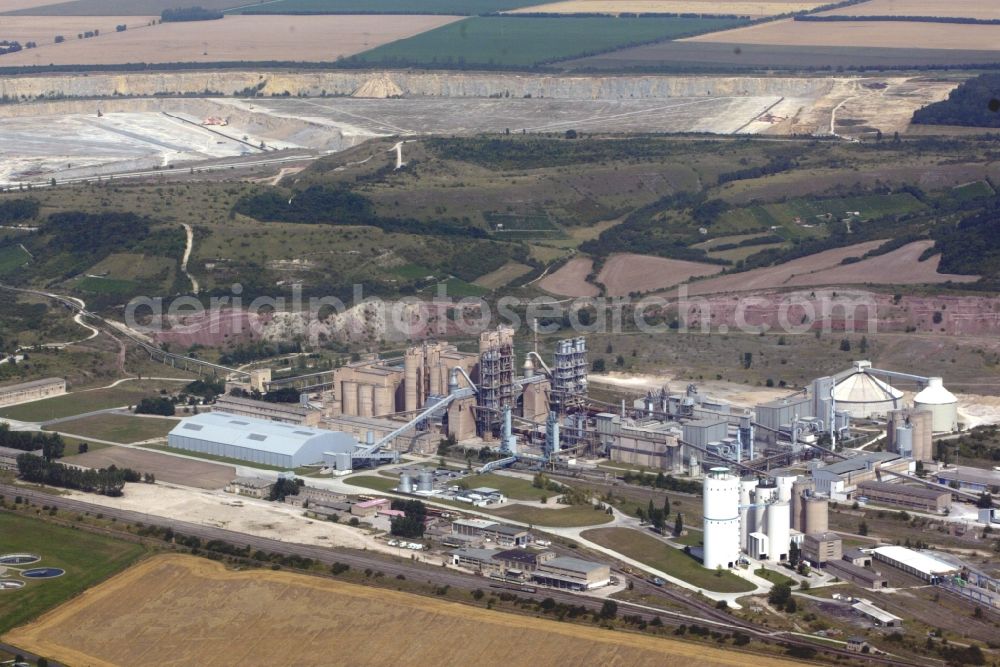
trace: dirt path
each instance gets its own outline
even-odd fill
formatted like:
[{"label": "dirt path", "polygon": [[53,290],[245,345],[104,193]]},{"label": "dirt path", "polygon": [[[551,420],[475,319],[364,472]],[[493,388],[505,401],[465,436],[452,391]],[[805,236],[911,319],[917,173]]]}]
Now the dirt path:
[{"label": "dirt path", "polygon": [[[185,230],[186,234],[186,245],[181,264],[181,269],[189,279],[192,285],[192,290],[195,295],[199,294],[200,289],[198,281],[188,271],[188,264],[191,253],[193,249],[193,229],[188,223],[181,223]],[[279,176],[280,179],[280,171]]]}]

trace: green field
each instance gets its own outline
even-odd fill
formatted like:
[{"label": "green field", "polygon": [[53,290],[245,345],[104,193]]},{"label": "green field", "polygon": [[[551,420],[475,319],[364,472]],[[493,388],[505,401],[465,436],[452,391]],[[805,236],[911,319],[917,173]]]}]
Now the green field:
[{"label": "green field", "polygon": [[688,18],[612,18],[608,17],[580,18],[550,18],[476,17],[454,23],[402,40],[381,46],[353,57],[355,61],[392,65],[429,65],[452,66],[479,65],[509,67],[514,66],[531,66],[611,50],[629,45],[670,39],[720,30],[740,25],[745,22],[736,19]]},{"label": "green field", "polygon": [[390,492],[394,490],[398,483],[398,479],[368,475],[359,476],[350,478],[344,481],[349,484],[382,492]]},{"label": "green field", "polygon": [[[719,222],[720,229],[733,231],[754,230],[773,227],[782,227],[791,236],[812,236],[825,234],[826,215],[834,221],[848,217],[848,212],[858,212],[860,221],[874,220],[889,215],[899,215],[922,210],[925,206],[909,193],[874,195],[828,199],[793,199],[783,203],[766,204],[734,209],[721,214]],[[797,217],[800,224],[794,224]]]},{"label": "green field", "polygon": [[603,524],[611,521],[613,517],[599,510],[592,509],[591,505],[566,507],[559,509],[547,509],[533,506],[515,505],[510,505],[502,508],[487,508],[483,511],[502,518],[542,527],[579,527]]},{"label": "green field", "polygon": [[140,285],[136,281],[98,277],[87,277],[75,284],[76,289],[82,291],[100,294],[129,294],[135,292]]},{"label": "green field", "polygon": [[434,275],[434,271],[423,266],[414,264],[409,264],[397,267],[390,269],[391,273],[410,280],[421,279]]},{"label": "green field", "polygon": [[[460,298],[465,297],[476,297],[488,294],[490,290],[457,278],[451,278],[443,283],[445,287],[447,295]],[[436,284],[433,289],[437,290]]]},{"label": "green field", "polygon": [[622,554],[691,584],[712,592],[748,592],[757,588],[753,584],[727,571],[721,573],[703,568],[699,562],[681,550],[670,547],[650,536],[628,528],[606,528],[586,531],[581,535],[586,539],[616,551]]},{"label": "green field", "polygon": [[509,498],[517,500],[539,500],[541,496],[553,497],[558,495],[554,492],[535,488],[529,480],[496,474],[485,474],[476,476],[471,476],[463,480],[470,488],[481,487],[491,487],[499,490]]},{"label": "green field", "polygon": [[954,187],[950,193],[953,198],[959,201],[969,201],[994,196],[995,192],[989,184],[983,181],[979,181]]},{"label": "green field", "polygon": [[146,551],[142,546],[51,524],[36,519],[0,511],[0,551],[5,553],[26,552],[39,555],[43,559],[36,565],[63,568],[67,573],[55,579],[29,581],[21,590],[0,592],[0,634],[25,623],[123,569],[138,559]]},{"label": "green field", "polygon": [[21,267],[31,259],[30,255],[18,245],[14,246],[8,246],[0,249],[0,275],[6,275]]},{"label": "green field", "polygon": [[111,446],[106,444],[94,442],[88,440],[80,439],[69,436],[61,436],[65,445],[64,457],[73,456],[79,454],[79,449],[80,445],[86,443],[89,451],[94,451]]},{"label": "green field", "polygon": [[[113,388],[81,391],[60,396],[9,407],[0,410],[0,418],[7,418],[22,421],[39,422],[81,414],[94,411],[136,404],[142,398],[157,395],[161,387],[172,387],[169,383],[138,381],[123,384]],[[173,383],[172,388],[180,387],[180,383]]]},{"label": "green field", "polygon": [[427,14],[474,15],[507,10],[528,6],[535,3],[524,0],[423,0],[417,4],[407,0],[279,0],[258,6],[254,5],[233,9],[230,13],[255,14],[391,14]]},{"label": "green field", "polygon": [[130,444],[156,438],[163,438],[177,424],[177,420],[112,414],[92,416],[55,425],[52,429],[86,438],[92,438],[126,444]]}]

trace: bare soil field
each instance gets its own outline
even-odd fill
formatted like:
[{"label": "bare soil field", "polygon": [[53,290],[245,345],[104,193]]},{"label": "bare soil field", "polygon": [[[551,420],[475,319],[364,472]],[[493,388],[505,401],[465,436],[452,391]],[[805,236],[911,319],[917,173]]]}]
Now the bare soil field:
[{"label": "bare soil field", "polygon": [[959,17],[983,19],[1000,19],[1000,5],[993,3],[986,3],[979,0],[951,0],[947,2],[940,0],[868,0],[870,1],[851,6],[819,13],[819,15],[856,16],[916,16],[939,17]]},{"label": "bare soil field", "polygon": [[[4,640],[67,663],[105,667],[144,664],[269,664],[326,665],[332,664],[420,666],[432,664],[530,665],[659,665],[682,661],[691,666],[742,665],[753,660],[749,654],[688,643],[502,613],[416,595],[283,572],[261,571],[229,572],[221,564],[189,556],[168,555],[151,558],[47,614],[34,623],[7,634]],[[393,641],[372,641],[371,628]],[[773,666],[798,664],[772,657]],[[473,635],[476,641],[455,641]]]},{"label": "bare soil field", "polygon": [[537,285],[542,289],[555,295],[574,297],[591,297],[596,296],[601,292],[596,286],[586,282],[586,278],[593,269],[593,261],[588,258],[573,258],[557,270],[541,280]]},{"label": "bare soil field", "polygon": [[54,4],[52,0],[5,0],[2,7],[4,13],[20,10],[29,10]]},{"label": "bare soil field", "polygon": [[[116,33],[113,22],[107,35],[102,27],[100,37],[83,40],[73,38],[60,45],[50,44],[0,57],[0,65],[7,66],[43,64],[96,64],[245,61],[319,61],[328,62],[450,23],[459,18],[446,16],[366,16],[229,16],[221,20],[164,24]],[[18,21],[30,21],[37,26],[53,22],[52,18],[16,17]],[[60,18],[54,20],[77,24],[95,22],[92,18]],[[44,34],[60,34],[49,27]]]},{"label": "bare soil field", "polygon": [[[107,43],[123,33],[116,33],[116,25],[126,24],[129,30],[145,29],[151,21],[159,17],[147,16],[110,16],[67,16],[45,17],[23,16],[4,16],[0,22],[0,39],[15,40],[23,44],[28,41],[33,41],[39,44],[37,48],[0,56],[0,65],[17,64],[12,61],[19,56],[43,54],[55,49],[70,49],[75,46],[98,50]],[[78,34],[95,30],[101,32],[98,36],[85,39],[78,39]],[[54,44],[56,35],[62,35],[66,41],[61,44]],[[35,63],[33,58],[26,62]],[[43,60],[47,65],[50,60]]]},{"label": "bare soil field", "polygon": [[[2,9],[6,13],[16,13],[24,15],[65,16],[93,16],[117,13],[124,15],[159,15],[163,10],[177,7],[176,0],[4,0]],[[236,4],[231,0],[200,0],[199,5],[207,9],[227,9]]]},{"label": "bare soil field", "polygon": [[619,254],[609,258],[598,275],[597,280],[606,286],[608,296],[626,296],[633,291],[646,292],[664,289],[687,281],[694,277],[712,275],[720,272],[724,267],[717,265],[634,254]]},{"label": "bare soil field", "polygon": [[215,489],[222,488],[236,476],[235,468],[223,465],[198,461],[140,449],[124,447],[107,447],[102,449],[66,458],[65,463],[95,468],[108,467],[112,465],[119,467],[127,467],[142,473],[153,473],[158,481],[205,489]]},{"label": "bare soil field", "polygon": [[479,286],[490,289],[495,289],[509,284],[519,277],[524,275],[531,270],[530,266],[516,262],[509,262],[495,270],[476,279],[473,283]]},{"label": "bare soil field", "polygon": [[556,2],[526,7],[507,12],[512,14],[525,13],[553,13],[558,14],[581,13],[605,13],[609,14],[630,13],[664,13],[749,16],[756,18],[813,9],[824,3],[795,0],[769,0],[758,3],[747,0],[716,2],[712,0],[566,0],[561,2]]},{"label": "bare soil field", "polygon": [[921,254],[935,243],[929,240],[911,243],[881,256],[877,256],[851,264],[839,266],[811,273],[797,275],[784,283],[788,286],[808,287],[826,285],[871,283],[876,284],[924,284],[950,281],[955,282],[975,282],[980,276],[944,274],[937,272],[941,255],[936,255],[922,262],[918,261]]},{"label": "bare soil field", "polygon": [[689,286],[688,294],[697,295],[770,289],[783,286],[795,276],[837,266],[844,258],[861,256],[885,243],[883,239],[825,251],[777,265],[695,282]]},{"label": "bare soil field", "polygon": [[694,43],[714,43],[811,47],[871,47],[908,49],[918,44],[921,49],[1000,51],[1000,25],[972,25],[918,22],[822,22],[798,22],[789,19],[713,33],[678,41]]}]

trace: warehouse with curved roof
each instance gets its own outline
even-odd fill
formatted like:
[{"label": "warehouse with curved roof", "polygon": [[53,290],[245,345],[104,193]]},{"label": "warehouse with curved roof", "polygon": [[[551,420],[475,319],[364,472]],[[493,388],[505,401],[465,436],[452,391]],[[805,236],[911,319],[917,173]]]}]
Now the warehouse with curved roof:
[{"label": "warehouse with curved roof", "polygon": [[357,443],[353,436],[342,432],[317,429],[234,415],[223,412],[211,412],[185,418],[168,433],[168,445],[174,448],[288,469],[323,462],[325,453],[352,453]]}]

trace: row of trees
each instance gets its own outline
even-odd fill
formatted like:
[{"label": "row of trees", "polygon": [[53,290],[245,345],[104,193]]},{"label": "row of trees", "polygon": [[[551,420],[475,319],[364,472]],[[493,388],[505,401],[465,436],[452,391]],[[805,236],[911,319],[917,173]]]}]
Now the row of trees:
[{"label": "row of trees", "polygon": [[175,405],[173,399],[163,396],[157,397],[143,398],[136,406],[134,412],[137,414],[146,414],[164,416],[175,416]]},{"label": "row of trees", "polygon": [[154,476],[148,473],[143,475],[129,468],[119,468],[115,466],[99,469],[82,469],[48,461],[41,457],[26,453],[17,457],[18,475],[26,481],[64,488],[97,493],[109,496],[121,496],[126,482],[155,482]]},{"label": "row of trees", "polygon": [[193,21],[216,20],[224,18],[223,12],[216,10],[206,9],[200,6],[192,6],[194,7],[166,9],[161,12],[161,22],[188,22]]},{"label": "row of trees", "polygon": [[682,480],[675,478],[669,474],[665,475],[662,471],[658,472],[655,476],[650,473],[640,472],[626,471],[623,476],[623,481],[628,484],[635,484],[643,486],[650,486],[655,488],[700,495],[702,491],[702,486],[700,482],[689,480]]},{"label": "row of trees", "polygon": [[56,433],[36,432],[12,431],[7,422],[0,422],[0,446],[27,452],[42,451],[42,458],[48,462],[63,457],[65,445],[60,435]]}]

